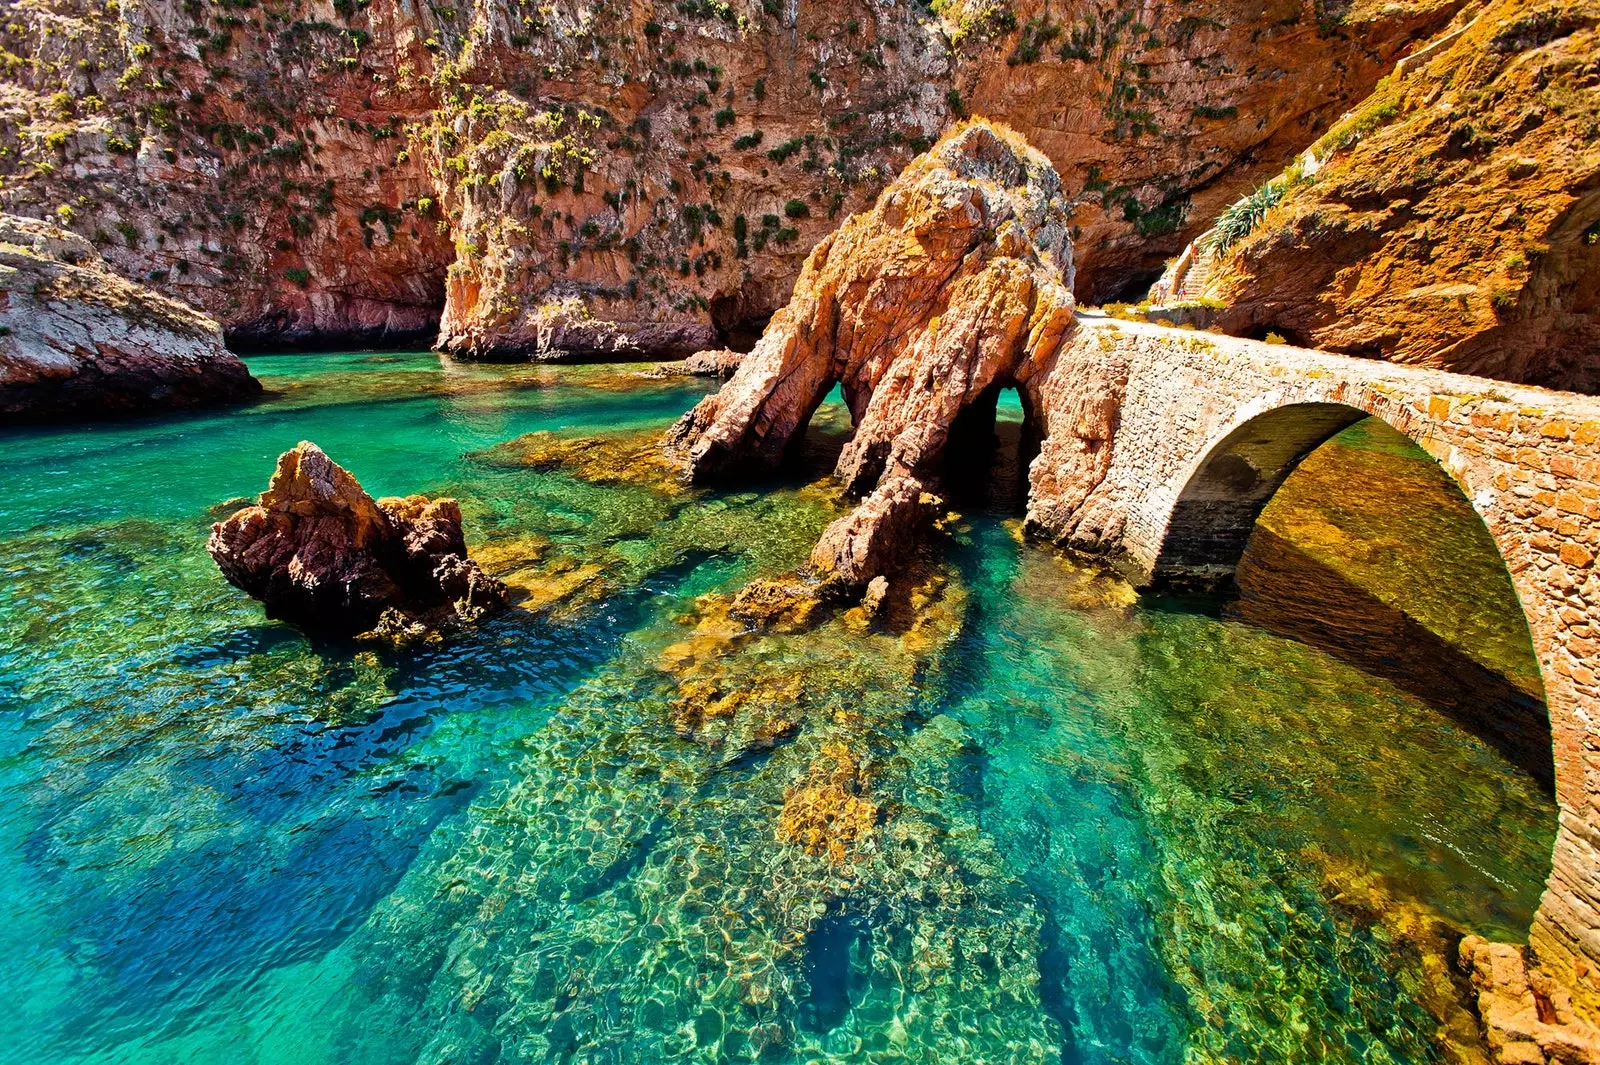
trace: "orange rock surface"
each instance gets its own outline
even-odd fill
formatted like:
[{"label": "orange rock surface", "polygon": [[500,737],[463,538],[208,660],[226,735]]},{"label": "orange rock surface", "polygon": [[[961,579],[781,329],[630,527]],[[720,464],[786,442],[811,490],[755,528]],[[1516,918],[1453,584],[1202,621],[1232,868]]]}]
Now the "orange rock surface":
[{"label": "orange rock surface", "polygon": [[485,575],[467,556],[459,507],[454,499],[431,500],[421,496],[374,500],[355,479],[314,444],[305,441],[280,456],[272,481],[256,503],[213,525],[207,547],[226,580],[264,602],[269,613],[317,632],[348,636],[380,627],[388,636],[401,637],[454,620],[471,621],[504,605],[505,586]]},{"label": "orange rock surface", "polygon": [[941,504],[933,492],[947,443],[961,411],[991,401],[1003,385],[1026,382],[1055,352],[1072,321],[1072,251],[1059,180],[1049,162],[1011,131],[977,121],[960,127],[908,167],[871,210],[853,217],[814,250],[788,303],[729,383],[681,419],[665,442],[695,480],[776,463],[835,382],[841,386],[857,427],[837,462],[836,473],[849,492],[866,498],[854,513],[828,527],[811,559],[825,580],[859,588],[886,571],[892,557]]},{"label": "orange rock surface", "polygon": [[1536,3],[1496,0],[1462,23],[1460,33],[1395,74],[1323,144],[1330,157],[1316,173],[1294,179],[1283,201],[1217,265],[1208,292],[1229,305],[1215,320],[1227,331],[1263,335],[1269,330],[1312,347],[1590,393],[1600,391],[1600,33],[1600,4],[1593,0]]}]

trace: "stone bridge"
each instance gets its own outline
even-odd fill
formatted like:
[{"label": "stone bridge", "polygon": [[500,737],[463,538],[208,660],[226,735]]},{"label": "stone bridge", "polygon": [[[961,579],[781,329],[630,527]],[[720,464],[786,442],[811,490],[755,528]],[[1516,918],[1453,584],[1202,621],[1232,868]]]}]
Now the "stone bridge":
[{"label": "stone bridge", "polygon": [[1060,354],[1055,379],[1033,405],[1045,441],[1031,468],[1030,527],[1035,534],[1112,559],[1139,586],[1228,584],[1262,509],[1300,461],[1334,434],[1368,414],[1382,419],[1428,451],[1458,483],[1499,546],[1522,605],[1542,671],[1551,725],[1560,820],[1550,879],[1531,935],[1542,968],[1574,990],[1575,1005],[1592,1020],[1600,1015],[1600,720],[1600,575],[1600,399],[1080,313],[1076,329]]}]

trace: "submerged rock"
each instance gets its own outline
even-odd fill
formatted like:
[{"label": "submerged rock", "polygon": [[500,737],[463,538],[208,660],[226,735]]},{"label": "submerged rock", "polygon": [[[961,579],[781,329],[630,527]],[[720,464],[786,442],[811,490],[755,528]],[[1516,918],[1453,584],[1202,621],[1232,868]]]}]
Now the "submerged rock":
[{"label": "submerged rock", "polygon": [[960,126],[907,168],[868,212],[854,216],[813,250],[789,302],[724,389],[702,401],[669,432],[665,445],[695,481],[777,464],[835,383],[840,384],[857,426],[834,471],[849,492],[866,500],[825,532],[810,561],[824,582],[856,590],[886,571],[913,533],[943,509],[935,487],[958,416],[969,408],[984,409],[1006,385],[1024,386],[1050,364],[1073,321],[1070,221],[1057,174],[1048,161],[1013,132],[982,121]]},{"label": "submerged rock", "polygon": [[262,391],[241,360],[224,348],[219,324],[190,307],[110,273],[90,242],[46,222],[0,215],[0,416],[7,421],[43,421],[144,413],[247,398]]},{"label": "submerged rock", "polygon": [[782,842],[799,846],[812,856],[827,855],[834,863],[843,862],[867,842],[878,826],[882,812],[878,803],[868,796],[870,778],[863,768],[861,757],[844,743],[836,740],[823,743],[820,753],[807,770],[806,776],[787,791],[777,827],[777,837]]},{"label": "submerged rock", "polygon": [[455,621],[472,621],[505,605],[505,588],[468,558],[459,506],[454,499],[430,500],[422,496],[374,500],[355,479],[313,443],[303,442],[279,457],[276,473],[258,502],[213,525],[207,548],[228,581],[265,603],[268,614],[323,634],[350,635],[379,629],[382,634],[404,639]]},{"label": "submerged rock", "polygon": [[1467,935],[1460,941],[1459,964],[1470,976],[1483,1029],[1496,1061],[1526,1065],[1600,1063],[1600,1032],[1575,1012],[1570,991],[1532,964],[1525,946],[1492,942],[1477,935]]}]

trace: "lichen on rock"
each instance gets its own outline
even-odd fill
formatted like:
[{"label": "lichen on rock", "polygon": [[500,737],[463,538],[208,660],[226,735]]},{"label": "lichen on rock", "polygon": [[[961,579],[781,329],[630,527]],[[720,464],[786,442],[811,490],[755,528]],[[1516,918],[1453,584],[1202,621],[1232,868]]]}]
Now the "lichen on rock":
[{"label": "lichen on rock", "polygon": [[468,556],[457,501],[416,496],[374,500],[355,479],[313,443],[303,442],[280,456],[272,481],[256,503],[213,525],[207,548],[226,580],[264,602],[268,613],[320,634],[347,636],[372,631],[401,642],[450,624],[474,621],[505,605],[505,586],[484,574]]}]

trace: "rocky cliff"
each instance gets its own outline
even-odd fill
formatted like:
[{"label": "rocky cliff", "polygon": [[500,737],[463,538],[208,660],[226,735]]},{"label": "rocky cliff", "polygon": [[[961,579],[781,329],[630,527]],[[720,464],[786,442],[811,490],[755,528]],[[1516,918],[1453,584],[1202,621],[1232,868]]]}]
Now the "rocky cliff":
[{"label": "rocky cliff", "polygon": [[1405,62],[1363,105],[1320,140],[1297,165],[1230,209],[1196,250],[1217,252],[1192,294],[1218,306],[1213,321],[1228,331],[1262,336],[1270,331],[1313,347],[1591,393],[1600,389],[1600,2],[1499,0],[1463,15],[1432,49]]},{"label": "rocky cliff", "polygon": [[110,273],[88,240],[38,220],[0,215],[0,423],[144,413],[252,397],[262,390],[241,361],[223,347],[221,330],[215,321],[185,305]]},{"label": "rocky cliff", "polygon": [[784,303],[808,251],[845,216],[866,207],[892,176],[962,114],[987,114],[1016,126],[1055,162],[1084,258],[1078,284],[1086,298],[1106,298],[1157,267],[1228,201],[1278,168],[1369,91],[1396,58],[1449,22],[1459,1],[1231,0],[1208,4],[948,0],[853,0],[828,4],[746,0],[487,2],[459,8],[434,0],[232,0],[19,0],[8,7],[0,63],[0,201],[12,211],[55,218],[92,241],[115,268],[216,315],[235,342],[372,340],[441,329],[444,346],[462,353],[681,351],[745,333]]}]

